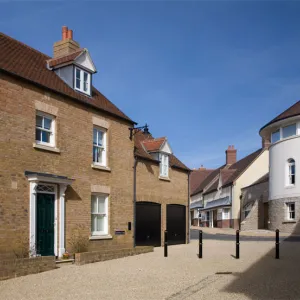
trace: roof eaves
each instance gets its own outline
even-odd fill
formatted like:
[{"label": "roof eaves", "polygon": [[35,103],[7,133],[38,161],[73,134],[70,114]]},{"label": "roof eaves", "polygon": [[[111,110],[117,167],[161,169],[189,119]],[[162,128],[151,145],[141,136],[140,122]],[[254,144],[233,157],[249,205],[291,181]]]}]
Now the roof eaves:
[{"label": "roof eaves", "polygon": [[136,122],[126,118],[113,113],[106,110],[100,108],[89,103],[81,101],[76,98],[71,96],[64,93],[48,87],[42,84],[38,83],[34,81],[24,77],[12,72],[8,71],[7,70],[0,67],[0,71],[11,75],[17,78],[31,83],[37,86],[41,87],[57,94],[62,95],[69,98],[74,100],[82,104],[90,107],[102,112],[104,112],[114,117],[122,120],[127,122],[131,124],[137,125],[139,123],[136,123]]}]

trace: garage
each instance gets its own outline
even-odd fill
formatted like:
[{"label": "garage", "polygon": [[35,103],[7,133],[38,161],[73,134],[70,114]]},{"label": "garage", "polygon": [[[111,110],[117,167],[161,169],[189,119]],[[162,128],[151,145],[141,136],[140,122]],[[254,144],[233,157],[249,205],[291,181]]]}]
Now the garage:
[{"label": "garage", "polygon": [[157,203],[147,202],[137,202],[136,205],[136,246],[144,246],[148,245],[153,246],[161,246],[161,205]]},{"label": "garage", "polygon": [[167,206],[167,222],[168,240],[168,244],[170,245],[181,244],[185,244],[186,242],[186,206],[183,205],[169,204]]}]

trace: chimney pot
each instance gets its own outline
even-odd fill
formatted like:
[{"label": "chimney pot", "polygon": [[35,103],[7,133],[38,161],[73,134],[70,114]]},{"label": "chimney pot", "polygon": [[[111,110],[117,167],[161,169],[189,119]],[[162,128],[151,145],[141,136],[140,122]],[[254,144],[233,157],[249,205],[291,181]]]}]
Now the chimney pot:
[{"label": "chimney pot", "polygon": [[73,30],[68,30],[67,35],[68,40],[69,39],[73,39]]},{"label": "chimney pot", "polygon": [[63,40],[67,39],[68,27],[67,26],[63,26],[62,29],[62,40]]}]

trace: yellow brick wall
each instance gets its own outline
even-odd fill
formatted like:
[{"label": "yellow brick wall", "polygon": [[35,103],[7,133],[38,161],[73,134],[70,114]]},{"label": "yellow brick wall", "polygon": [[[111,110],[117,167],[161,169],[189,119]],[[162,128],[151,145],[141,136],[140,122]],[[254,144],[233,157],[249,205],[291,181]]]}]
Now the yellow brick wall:
[{"label": "yellow brick wall", "polygon": [[167,204],[178,204],[186,206],[186,232],[188,235],[188,173],[174,168],[169,168],[169,175],[170,181],[167,181],[159,179],[159,165],[146,160],[138,159],[137,170],[137,179],[136,194],[137,201],[142,201],[153,202],[161,204],[161,216],[162,228],[161,235],[162,243],[163,245],[164,233],[166,229],[166,214]]},{"label": "yellow brick wall", "polygon": [[[15,246],[17,235],[23,233],[29,237],[29,183],[24,174],[25,170],[62,175],[75,179],[71,187],[66,188],[66,249],[68,249],[68,243],[72,230],[79,224],[85,226],[84,232],[88,236],[90,235],[91,185],[110,186],[109,209],[110,213],[109,220],[110,233],[114,238],[110,240],[99,240],[90,242],[90,249],[98,249],[104,247],[117,247],[121,245],[128,248],[133,246],[132,231],[127,232],[127,223],[133,221],[133,143],[129,138],[129,123],[82,105],[73,100],[44,90],[0,72],[0,215],[0,253],[11,252]],[[60,154],[34,149],[33,144],[35,140],[35,101],[43,102],[56,108],[57,112],[56,124],[57,146],[60,150]],[[108,136],[108,159],[111,172],[96,170],[91,167],[92,159],[92,143],[93,115],[109,123]],[[115,229],[126,230],[126,234],[122,236],[114,236]]]}]

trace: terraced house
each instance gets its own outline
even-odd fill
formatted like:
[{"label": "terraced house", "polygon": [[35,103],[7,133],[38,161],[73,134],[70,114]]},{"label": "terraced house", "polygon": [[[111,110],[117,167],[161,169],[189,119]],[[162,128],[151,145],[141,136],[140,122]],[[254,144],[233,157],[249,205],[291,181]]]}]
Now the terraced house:
[{"label": "terraced house", "polygon": [[189,176],[190,170],[174,155],[170,145],[166,137],[158,138],[153,138],[151,134],[146,130],[137,132],[135,139],[135,179],[136,223],[136,245],[147,245],[160,246],[163,242],[165,229],[168,233],[168,244],[179,244],[188,242],[189,232]]},{"label": "terraced house", "polygon": [[166,138],[155,139],[147,132],[142,132],[134,128],[135,123],[94,87],[92,83],[97,71],[90,52],[73,39],[73,32],[64,26],[62,30],[62,39],[53,45],[53,57],[48,56],[0,32],[0,164],[0,256],[8,256],[17,251],[28,251],[31,256],[53,256],[60,257],[67,251],[72,252],[72,247],[79,239],[87,241],[89,251],[99,251],[109,249],[129,249],[137,245],[160,245],[163,238],[162,232],[167,228],[170,232],[170,240],[174,243],[186,243],[188,234],[188,179],[189,169],[174,156]]},{"label": "terraced house", "polygon": [[250,185],[259,179],[268,172],[268,149],[269,143],[263,140],[263,147],[247,156],[237,161],[237,150],[231,144],[226,151],[226,164],[214,170],[205,178],[200,180],[198,186],[191,195],[191,208],[195,210],[196,207],[201,216],[200,226],[226,228],[240,228],[240,223],[243,206],[241,208],[242,188]]},{"label": "terraced house", "polygon": [[89,250],[119,247],[133,247],[133,230],[128,230],[128,222],[133,222],[133,188],[134,142],[130,140],[128,128],[133,126],[134,122],[97,90],[92,84],[97,71],[89,51],[73,40],[73,32],[66,27],[62,28],[62,39],[53,45],[53,59],[28,46],[1,33],[0,38],[0,102],[1,106],[0,147],[0,253],[13,253],[16,247],[20,247],[20,240],[24,239],[25,245],[32,254],[61,256],[66,250],[70,250],[70,242],[73,235],[80,230],[82,235],[89,238]]}]

